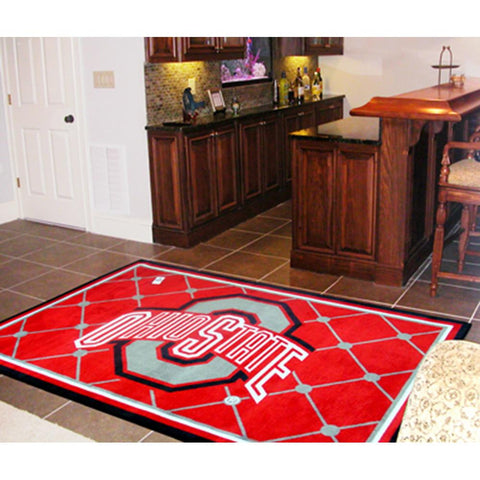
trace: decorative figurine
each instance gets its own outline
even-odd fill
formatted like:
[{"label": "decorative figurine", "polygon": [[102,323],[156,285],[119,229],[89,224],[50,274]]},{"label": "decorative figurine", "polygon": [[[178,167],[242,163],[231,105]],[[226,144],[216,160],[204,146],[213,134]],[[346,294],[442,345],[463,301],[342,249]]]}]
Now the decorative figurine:
[{"label": "decorative figurine", "polygon": [[190,86],[184,90],[182,98],[183,106],[183,121],[194,121],[198,114],[198,109],[205,107],[205,102],[195,102]]},{"label": "decorative figurine", "polygon": [[238,97],[234,96],[233,97],[231,105],[233,115],[238,115],[240,108],[240,103],[238,99]]}]

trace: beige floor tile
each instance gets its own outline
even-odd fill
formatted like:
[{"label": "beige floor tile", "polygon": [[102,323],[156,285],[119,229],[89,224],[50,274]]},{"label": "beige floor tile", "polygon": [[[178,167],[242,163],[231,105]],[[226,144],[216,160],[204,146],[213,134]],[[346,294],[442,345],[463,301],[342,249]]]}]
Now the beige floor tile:
[{"label": "beige floor tile", "polygon": [[156,260],[166,262],[173,263],[189,267],[202,268],[209,264],[218,260],[231,252],[231,250],[226,249],[207,244],[200,244],[188,249],[175,248],[155,257]]},{"label": "beige floor tile", "polygon": [[262,255],[258,255],[245,252],[237,252],[209,265],[207,270],[215,272],[223,273],[246,278],[258,280],[267,275],[277,268],[285,264],[285,260],[280,258],[269,257]]},{"label": "beige floor tile", "polygon": [[50,299],[68,291],[96,278],[95,276],[77,273],[56,269],[33,280],[25,282],[16,286],[12,290],[15,292],[34,296],[46,300]]},{"label": "beige floor tile", "polygon": [[60,396],[35,387],[21,381],[9,377],[5,375],[0,375],[0,400],[10,404],[20,409],[25,410],[42,418],[49,414],[56,409],[66,404],[68,400]]},{"label": "beige floor tile", "polygon": [[76,403],[71,402],[48,416],[48,420],[98,442],[138,442],[148,434],[151,430],[92,408]]}]

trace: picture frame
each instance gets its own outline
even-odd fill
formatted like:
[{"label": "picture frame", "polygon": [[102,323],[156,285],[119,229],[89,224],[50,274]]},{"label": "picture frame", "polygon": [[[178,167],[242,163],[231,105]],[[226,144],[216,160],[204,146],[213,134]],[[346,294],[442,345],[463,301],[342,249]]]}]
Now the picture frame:
[{"label": "picture frame", "polygon": [[221,112],[225,111],[226,108],[225,103],[222,92],[220,89],[214,88],[216,89],[211,89],[207,90],[207,91],[212,109],[214,113]]}]

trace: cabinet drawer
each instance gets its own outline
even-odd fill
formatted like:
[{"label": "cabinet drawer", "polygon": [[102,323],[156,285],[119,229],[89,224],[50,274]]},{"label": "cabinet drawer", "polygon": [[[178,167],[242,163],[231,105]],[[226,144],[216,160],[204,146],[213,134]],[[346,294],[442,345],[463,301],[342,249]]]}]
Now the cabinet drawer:
[{"label": "cabinet drawer", "polygon": [[343,101],[333,102],[326,104],[317,104],[315,110],[315,124],[318,125],[341,119],[343,116]]}]

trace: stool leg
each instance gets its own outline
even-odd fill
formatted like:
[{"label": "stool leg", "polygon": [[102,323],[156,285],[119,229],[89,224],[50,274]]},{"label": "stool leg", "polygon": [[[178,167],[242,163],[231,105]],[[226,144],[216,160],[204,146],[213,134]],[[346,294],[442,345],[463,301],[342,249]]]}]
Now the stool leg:
[{"label": "stool leg", "polygon": [[461,226],[462,232],[459,238],[458,257],[458,271],[460,274],[463,270],[465,258],[466,249],[469,241],[470,233],[472,225],[471,215],[473,212],[474,206],[464,205],[463,206],[461,218]]},{"label": "stool leg", "polygon": [[444,226],[446,219],[446,201],[439,201],[436,216],[436,225],[433,248],[432,261],[432,273],[430,290],[430,294],[432,297],[436,297],[438,286],[438,272],[439,274],[442,259],[444,238]]}]

